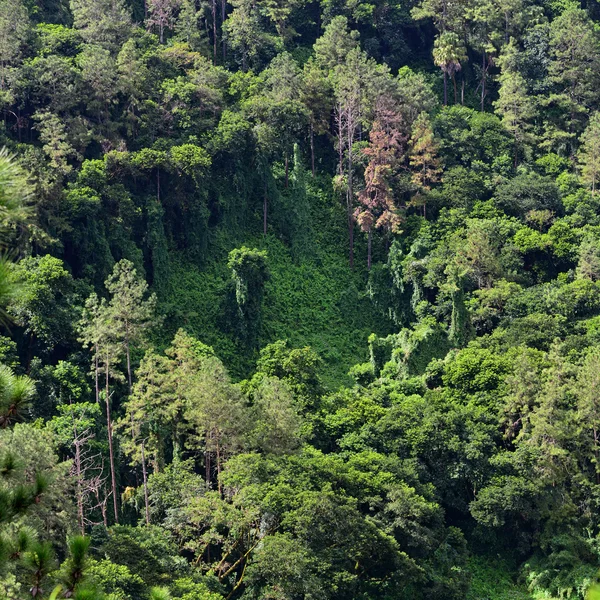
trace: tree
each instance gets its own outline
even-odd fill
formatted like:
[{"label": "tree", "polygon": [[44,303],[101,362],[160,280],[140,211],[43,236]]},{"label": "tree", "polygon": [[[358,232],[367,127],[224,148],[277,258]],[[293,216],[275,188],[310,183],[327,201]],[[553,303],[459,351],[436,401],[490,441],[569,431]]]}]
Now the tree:
[{"label": "tree", "polygon": [[300,91],[301,98],[308,112],[309,128],[309,139],[311,154],[311,171],[314,178],[315,175],[315,152],[314,135],[324,135],[328,130],[330,117],[332,108],[332,91],[329,83],[322,69],[317,65],[316,61],[311,58],[304,65],[302,75],[302,85]]},{"label": "tree", "polygon": [[86,42],[99,45],[114,52],[119,49],[131,30],[132,24],[129,10],[123,0],[70,0],[70,5],[73,16],[73,27],[78,30]]},{"label": "tree", "polygon": [[138,276],[137,271],[131,261],[124,259],[115,264],[113,272],[105,282],[106,289],[111,296],[108,306],[110,314],[112,336],[121,343],[126,356],[127,368],[127,377],[130,395],[132,390],[131,348],[142,342],[149,329],[157,324],[156,309],[156,298],[154,294],[148,295],[148,284]]},{"label": "tree", "polygon": [[502,118],[502,122],[507,131],[511,134],[514,140],[514,167],[517,168],[519,151],[525,143],[531,139],[530,131],[531,127],[530,121],[536,116],[536,110],[528,89],[526,80],[519,72],[516,67],[516,59],[518,55],[518,49],[513,39],[500,58],[502,71],[499,77],[500,86],[498,99],[494,104],[496,113]]},{"label": "tree", "polygon": [[596,195],[596,186],[600,176],[600,113],[594,112],[591,116],[587,127],[581,136],[580,141],[581,145],[578,154],[581,173],[583,181],[592,189],[592,195]]},{"label": "tree", "polygon": [[31,31],[31,26],[28,11],[21,0],[13,2],[9,0],[1,0],[0,5],[0,106],[11,104],[11,95],[8,91],[8,79],[9,69],[15,66],[17,62],[22,56],[23,50]]},{"label": "tree", "polygon": [[380,75],[383,79],[388,71],[380,71],[375,63],[356,46],[348,52],[344,63],[337,65],[332,74],[335,98],[334,115],[337,139],[338,171],[335,182],[344,191],[347,220],[349,244],[349,262],[352,269],[354,262],[354,211],[355,193],[354,186],[355,150],[354,145],[361,126],[366,122],[371,106],[378,96],[375,81]]},{"label": "tree", "polygon": [[423,205],[423,215],[426,216],[426,196],[433,186],[441,181],[442,167],[441,160],[438,156],[438,143],[435,136],[427,113],[421,113],[414,123],[412,129],[412,134],[410,142],[410,165],[413,169],[412,180],[419,190],[418,196],[415,200]]},{"label": "tree", "polygon": [[147,15],[146,24],[149,29],[153,27],[158,27],[160,44],[164,44],[164,33],[165,29],[173,29],[176,19],[176,13],[181,5],[181,0],[146,0]]},{"label": "tree", "polygon": [[35,395],[35,386],[33,381],[26,376],[16,376],[9,367],[0,364],[0,428],[5,428],[9,426],[16,420],[22,417],[24,411]]},{"label": "tree", "polygon": [[554,87],[554,93],[549,96],[547,102],[557,106],[561,118],[554,124],[550,122],[546,124],[548,142],[561,147],[567,147],[571,156],[574,155],[576,135],[582,130],[584,119],[590,109],[596,105],[598,100],[597,94],[600,53],[600,37],[593,23],[583,9],[573,7],[566,10],[552,22],[550,30],[550,44],[552,59],[548,69],[549,79]]},{"label": "tree", "polygon": [[369,135],[370,141],[369,145],[363,152],[369,161],[365,170],[365,188],[358,193],[358,200],[361,206],[356,209],[354,215],[359,225],[368,235],[368,247],[367,266],[371,270],[372,233],[373,229],[383,229],[389,232],[398,232],[401,221],[395,195],[394,182],[403,153],[403,137],[400,131],[401,125],[401,119],[394,107],[385,106],[383,102],[376,110],[376,118]]},{"label": "tree", "polygon": [[457,34],[452,32],[443,32],[436,40],[434,44],[433,56],[435,64],[442,69],[444,81],[444,105],[448,104],[447,93],[447,76],[451,77],[454,88],[454,99],[455,105],[458,101],[455,75],[462,69],[462,63],[467,59],[466,50],[462,42]]},{"label": "tree", "polygon": [[189,424],[190,438],[188,444],[192,447],[199,447],[204,449],[206,483],[210,486],[213,476],[213,469],[216,468],[218,492],[222,492],[221,472],[225,460],[243,445],[244,436],[247,430],[245,404],[244,398],[238,388],[231,383],[227,372],[222,363],[215,357],[208,357],[201,362],[198,370],[195,374],[187,391],[185,415]]},{"label": "tree", "polygon": [[120,374],[116,369],[123,348],[114,341],[112,333],[111,310],[104,299],[99,300],[96,294],[92,294],[86,302],[82,318],[79,324],[80,340],[85,347],[91,347],[93,351],[92,371],[94,375],[95,382],[96,400],[100,402],[100,373],[104,371],[104,397],[107,425],[107,433],[109,449],[109,462],[111,478],[111,489],[115,522],[119,522],[117,491],[117,482],[113,441],[113,423],[111,413],[112,394],[110,388],[110,378],[120,379]]},{"label": "tree", "polygon": [[[224,35],[228,45],[239,58],[241,62],[242,70],[246,71],[249,67],[258,68],[262,61],[264,56],[270,54],[274,47],[274,41],[265,29],[264,20],[259,3],[252,0],[231,0],[230,4],[233,6],[233,11],[228,17],[223,26]],[[216,19],[216,0],[212,0],[214,4],[214,14]],[[216,37],[214,43],[214,54],[216,62]],[[216,35],[216,20],[215,22],[213,35]]]}]

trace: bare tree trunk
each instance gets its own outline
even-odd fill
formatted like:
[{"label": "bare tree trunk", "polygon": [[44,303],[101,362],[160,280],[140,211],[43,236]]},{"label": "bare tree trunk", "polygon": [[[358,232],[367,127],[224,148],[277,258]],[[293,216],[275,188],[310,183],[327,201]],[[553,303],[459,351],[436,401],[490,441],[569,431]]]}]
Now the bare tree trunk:
[{"label": "bare tree trunk", "polygon": [[210,453],[207,449],[205,452],[205,478],[207,487],[210,487],[211,479],[211,460]]},{"label": "bare tree trunk", "polygon": [[310,128],[310,138],[311,160],[311,168],[313,179],[315,176],[315,163],[314,140],[314,127],[311,121]]},{"label": "bare tree trunk", "polygon": [[212,7],[213,29],[213,50],[214,64],[217,65],[217,11],[216,0],[212,0]]},{"label": "bare tree trunk", "polygon": [[75,450],[75,464],[77,483],[77,509],[79,526],[81,535],[85,534],[85,528],[83,506],[82,476],[81,453],[81,447],[77,439],[77,431],[75,426],[74,428]]},{"label": "bare tree trunk", "polygon": [[481,94],[481,111],[484,111],[484,104],[486,92],[486,54],[483,50],[482,63],[482,71]]},{"label": "bare tree trunk", "polygon": [[107,424],[109,448],[109,454],[111,477],[111,483],[115,521],[118,525],[119,521],[118,514],[117,491],[114,458],[112,425],[110,405],[109,386],[109,355],[107,351],[105,375],[106,379],[106,397],[105,397],[107,417]]},{"label": "bare tree trunk", "polygon": [[95,354],[94,358],[95,372],[95,391],[96,403],[100,405],[99,384],[99,359],[98,344],[95,344]]},{"label": "bare tree trunk", "polygon": [[444,106],[447,106],[448,102],[448,100],[447,95],[448,97],[447,88],[447,74],[444,70],[443,74],[444,92]]},{"label": "bare tree trunk", "polygon": [[226,44],[225,37],[223,34],[223,26],[225,22],[226,18],[226,12],[227,0],[221,0],[221,21],[222,33],[221,38],[222,36],[222,52],[223,64],[225,64],[226,56]]},{"label": "bare tree trunk", "polygon": [[458,102],[457,88],[455,74],[453,73],[452,77],[454,92],[454,104],[457,104]]},{"label": "bare tree trunk", "polygon": [[372,230],[373,229],[369,228],[368,235],[368,257],[367,263],[369,272],[371,270],[372,260]]},{"label": "bare tree trunk", "polygon": [[[126,334],[125,342],[126,358],[127,367],[128,381],[128,392],[131,397],[132,391],[132,374],[131,370],[130,349],[130,345],[128,337],[128,334]],[[128,323],[126,323],[126,327],[128,327]]]},{"label": "bare tree trunk", "polygon": [[353,181],[352,172],[353,168],[352,153],[352,140],[349,132],[348,149],[348,178],[347,201],[347,210],[349,234],[349,264],[351,269],[353,269],[354,259],[354,220],[352,208],[353,208]]},{"label": "bare tree trunk", "polygon": [[266,237],[267,233],[267,218],[268,206],[267,185],[265,180],[264,188],[263,211],[263,233]]},{"label": "bare tree trunk", "polygon": [[221,466],[220,445],[218,440],[217,438],[216,450],[217,472],[217,479],[218,491],[221,496],[222,494],[222,489],[220,477],[221,470]]},{"label": "bare tree trunk", "polygon": [[149,505],[149,501],[147,481],[147,474],[145,454],[145,441],[142,439],[141,446],[142,465],[143,481],[144,492],[145,508],[145,514],[146,524],[149,525],[150,524]]}]

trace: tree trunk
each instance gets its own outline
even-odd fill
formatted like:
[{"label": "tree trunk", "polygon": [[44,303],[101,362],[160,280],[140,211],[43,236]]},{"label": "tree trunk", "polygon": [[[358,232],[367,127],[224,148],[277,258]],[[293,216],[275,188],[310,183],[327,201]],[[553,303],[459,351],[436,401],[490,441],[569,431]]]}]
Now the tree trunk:
[{"label": "tree trunk", "polygon": [[99,345],[95,344],[95,354],[94,358],[95,370],[95,392],[96,402],[99,406],[100,403],[99,388],[99,365],[98,346]]},{"label": "tree trunk", "polygon": [[482,70],[481,93],[481,111],[484,112],[484,104],[486,92],[486,54],[484,50],[482,58]]},{"label": "tree trunk", "polygon": [[149,502],[147,482],[147,474],[145,454],[145,442],[146,441],[142,440],[141,447],[142,462],[143,484],[144,490],[145,510],[145,514],[146,524],[149,525],[150,523],[149,506]]},{"label": "tree trunk", "polygon": [[74,428],[75,450],[75,463],[77,482],[77,510],[80,532],[82,536],[85,534],[85,529],[83,505],[82,477],[81,466],[81,445],[78,443],[76,426]]},{"label": "tree trunk", "polygon": [[211,464],[210,453],[207,449],[205,452],[205,477],[207,488],[211,487],[210,486],[211,480]]},{"label": "tree trunk", "polygon": [[447,106],[448,102],[447,83],[447,74],[444,70],[443,74],[444,92],[444,106]]},{"label": "tree trunk", "polygon": [[116,479],[114,458],[112,426],[109,391],[109,355],[107,350],[105,375],[106,379],[106,399],[105,397],[107,416],[107,424],[109,448],[109,456],[111,476],[111,484],[113,499],[113,503],[115,522],[117,524],[119,523],[118,512]]},{"label": "tree trunk", "polygon": [[217,11],[216,0],[212,0],[212,7],[213,29],[213,50],[214,64],[217,65]]},{"label": "tree trunk", "polygon": [[313,179],[315,176],[315,163],[314,140],[314,127],[311,121],[310,128],[310,138],[311,160],[311,168]]},{"label": "tree trunk", "polygon": [[222,52],[223,64],[225,64],[226,56],[226,44],[225,37],[223,34],[223,26],[225,22],[226,18],[226,12],[227,0],[221,0],[221,18],[222,36],[221,34],[222,42]]},{"label": "tree trunk", "polygon": [[456,82],[456,78],[454,73],[453,72],[452,77],[454,92],[454,104],[457,104],[458,102],[457,87]]},{"label": "tree trunk", "polygon": [[217,438],[216,450],[217,472],[217,482],[219,495],[222,495],[222,489],[220,477],[221,471],[221,466],[220,445],[218,440]]},{"label": "tree trunk", "polygon": [[285,159],[285,188],[288,189],[289,183],[289,164],[288,155],[286,152]]},{"label": "tree trunk", "polygon": [[372,258],[372,230],[373,229],[369,228],[368,235],[368,249],[367,264],[369,272],[371,270]]},{"label": "tree trunk", "polygon": [[263,209],[263,233],[266,237],[267,233],[267,218],[268,206],[267,185],[265,180],[264,190]]},{"label": "tree trunk", "polygon": [[[130,346],[128,336],[126,333],[125,343],[126,357],[127,368],[128,380],[128,392],[131,397],[132,394],[132,375],[131,371],[130,350]],[[128,327],[128,324],[125,325]]]},{"label": "tree trunk", "polygon": [[353,182],[352,171],[353,167],[352,154],[352,142],[349,138],[348,151],[348,177],[347,200],[347,210],[349,234],[349,264],[351,269],[353,269],[354,259],[354,220],[352,208],[353,208]]}]

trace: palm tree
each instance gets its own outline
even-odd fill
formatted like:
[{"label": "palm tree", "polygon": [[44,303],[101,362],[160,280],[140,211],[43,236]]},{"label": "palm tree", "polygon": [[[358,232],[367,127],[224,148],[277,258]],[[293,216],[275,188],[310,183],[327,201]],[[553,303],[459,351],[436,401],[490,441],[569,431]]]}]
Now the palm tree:
[{"label": "palm tree", "polygon": [[435,64],[441,68],[444,76],[444,104],[447,105],[447,77],[449,74],[453,81],[455,104],[457,101],[457,92],[455,74],[462,69],[461,61],[465,61],[467,58],[465,47],[458,35],[452,32],[443,32],[436,40],[434,44],[433,56]]}]

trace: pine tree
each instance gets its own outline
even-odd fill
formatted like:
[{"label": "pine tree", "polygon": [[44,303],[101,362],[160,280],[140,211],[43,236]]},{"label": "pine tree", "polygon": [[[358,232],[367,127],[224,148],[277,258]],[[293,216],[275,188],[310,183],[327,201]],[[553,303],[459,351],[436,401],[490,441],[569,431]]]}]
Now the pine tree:
[{"label": "pine tree", "polygon": [[393,187],[399,165],[403,155],[403,144],[405,140],[401,133],[401,118],[393,107],[380,106],[377,112],[377,116],[370,133],[370,142],[363,152],[369,160],[364,174],[365,186],[358,194],[359,207],[355,211],[354,215],[361,229],[368,234],[368,245],[367,266],[371,269],[372,237],[373,229],[383,229],[388,232],[397,232],[401,223],[400,210],[397,204]]},{"label": "pine tree", "polygon": [[113,425],[111,411],[112,395],[110,387],[110,379],[120,379],[120,374],[116,368],[122,353],[122,346],[115,342],[113,335],[113,326],[110,308],[104,299],[100,300],[93,293],[88,299],[79,326],[80,340],[85,347],[90,347],[94,352],[92,372],[94,373],[96,398],[99,403],[101,392],[100,377],[103,373],[104,383],[104,399],[106,412],[112,497],[115,522],[119,522],[114,444]]},{"label": "pine tree", "polygon": [[598,181],[600,176],[600,113],[594,112],[591,116],[587,127],[581,136],[580,140],[581,144],[578,154],[580,169],[583,181],[590,187],[593,195],[595,195]]},{"label": "pine tree", "polygon": [[515,42],[512,40],[500,59],[502,71],[499,77],[500,88],[498,100],[494,103],[496,112],[501,118],[504,126],[514,139],[514,163],[515,169],[518,163],[519,152],[522,148],[531,138],[530,132],[531,126],[530,121],[536,116],[536,111],[532,97],[528,92],[526,79],[518,72],[516,62],[518,50]]},{"label": "pine tree", "polygon": [[158,319],[156,315],[156,298],[154,294],[148,295],[148,285],[138,274],[132,262],[125,259],[115,265],[113,272],[105,282],[105,286],[111,297],[108,307],[112,324],[112,336],[121,343],[126,358],[129,393],[132,393],[132,379],[131,350],[134,345],[142,343],[146,334],[150,328],[158,323]]},{"label": "pine tree", "polygon": [[421,113],[413,125],[410,143],[410,165],[413,169],[412,181],[418,188],[417,196],[413,198],[412,203],[423,207],[423,216],[426,216],[426,197],[432,186],[441,181],[442,168],[441,160],[438,156],[438,144],[435,138],[429,117],[426,113]]}]

